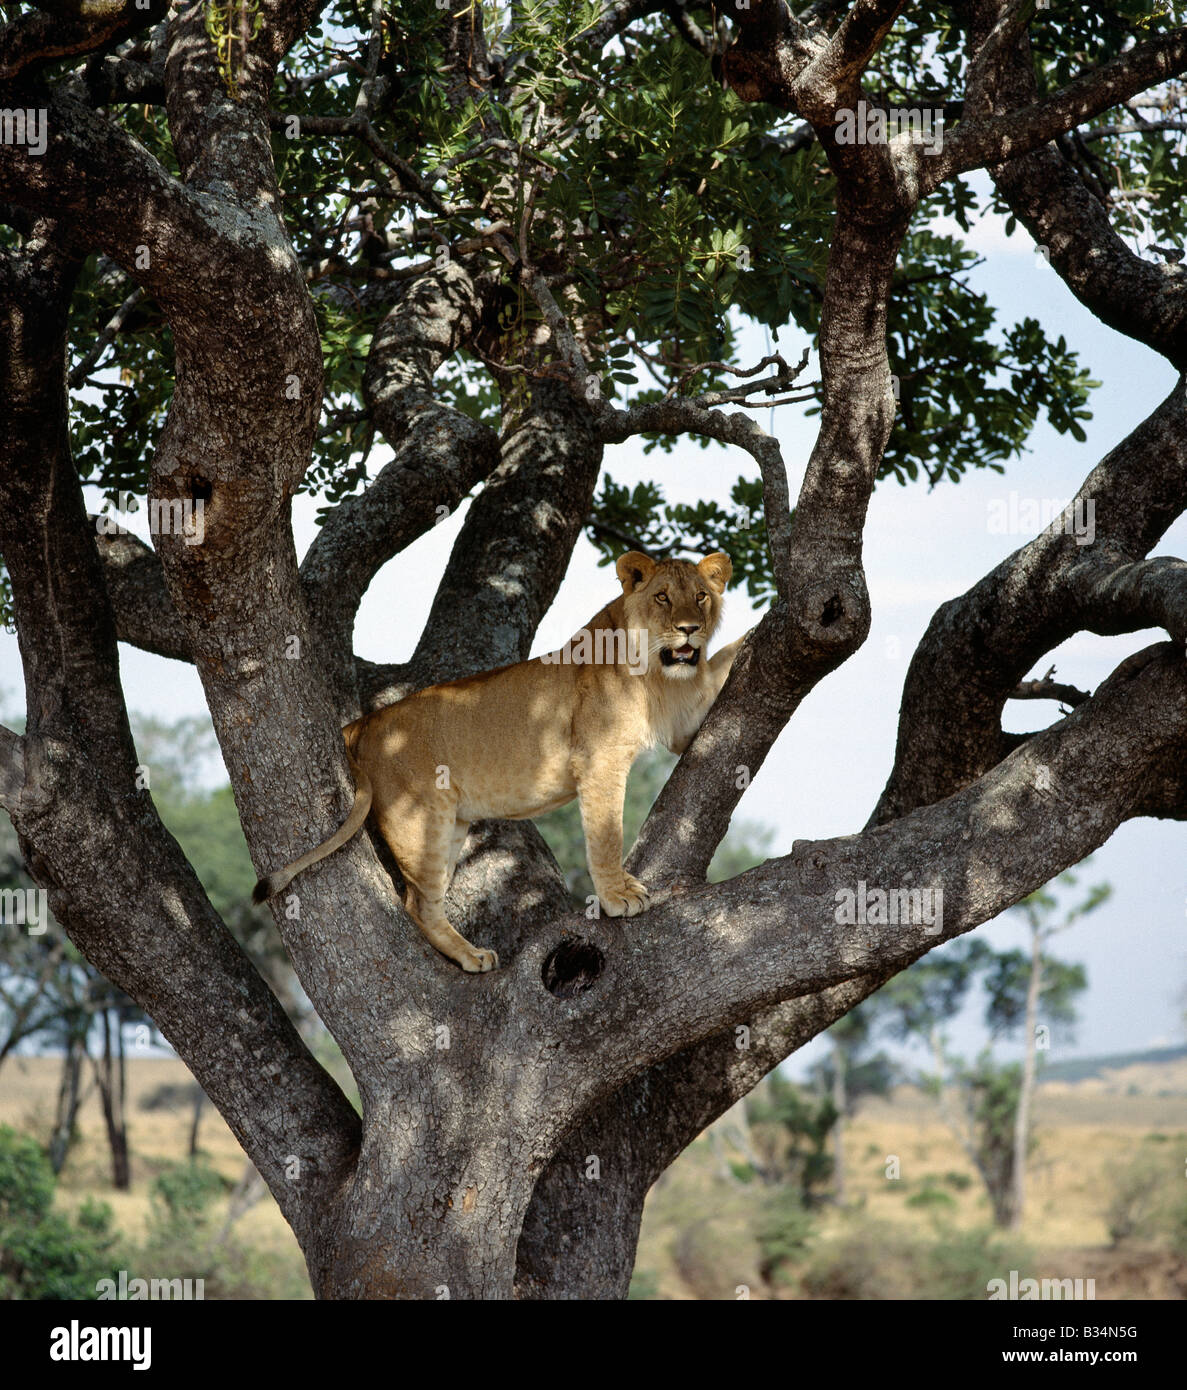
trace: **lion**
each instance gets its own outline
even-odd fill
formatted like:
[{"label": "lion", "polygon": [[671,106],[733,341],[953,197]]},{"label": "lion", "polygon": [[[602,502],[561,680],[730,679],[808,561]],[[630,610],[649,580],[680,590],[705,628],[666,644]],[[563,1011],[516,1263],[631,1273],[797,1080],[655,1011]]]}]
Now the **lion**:
[{"label": "lion", "polygon": [[299,874],[350,841],[370,814],[405,878],[405,908],[432,946],[469,973],[497,969],[497,953],[471,945],[448,921],[443,902],[472,821],[531,818],[578,799],[590,872],[602,910],[611,917],[632,916],[648,909],[648,889],[623,868],[623,805],[628,772],[642,750],[660,744],[679,755],[689,746],[729,673],[742,637],[707,659],[706,648],[718,625],[733,563],[723,552],[696,561],[654,558],[632,550],[615,562],[622,592],[562,649],[531,660],[426,688],[349,724],[343,732],[357,791],[345,824],[325,842],[258,882],[253,898],[259,903],[281,891]]}]

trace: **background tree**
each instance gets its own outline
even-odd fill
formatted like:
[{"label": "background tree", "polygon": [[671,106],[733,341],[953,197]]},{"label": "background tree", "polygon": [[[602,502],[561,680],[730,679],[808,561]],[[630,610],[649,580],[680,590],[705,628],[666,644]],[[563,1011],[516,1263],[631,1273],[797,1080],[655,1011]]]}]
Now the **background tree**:
[{"label": "background tree", "polygon": [[832,1130],[833,1154],[833,1187],[836,1200],[843,1205],[846,1199],[844,1126],[861,1097],[888,1094],[896,1069],[884,1050],[870,1055],[880,998],[880,993],[851,1011],[829,1029],[827,1035],[832,1049],[830,1058],[816,1065],[816,1073],[822,1088],[830,1095],[836,1118]]},{"label": "background tree", "polygon": [[[1020,1226],[1024,1206],[1026,1160],[1033,1147],[1033,1095],[1038,1073],[1038,1053],[1049,1045],[1050,1028],[1075,1022],[1074,998],[1088,986],[1084,967],[1043,955],[1043,945],[1054,935],[1106,902],[1112,890],[1103,883],[1089,890],[1081,902],[1067,909],[1058,925],[1049,921],[1060,905],[1050,885],[1028,896],[1014,909],[1024,914],[1031,932],[1031,950],[996,952],[978,940],[960,944],[915,965],[890,982],[865,1006],[883,1009],[888,1031],[900,1040],[918,1039],[931,1050],[931,1068],[919,1078],[925,1090],[936,1097],[941,1114],[985,1183],[997,1226]],[[999,1063],[987,1046],[971,1065],[950,1050],[942,1027],[963,1009],[969,987],[979,976],[985,995],[984,1020],[992,1038],[1023,1033],[1024,1053],[1022,1063]],[[1076,884],[1077,875],[1067,872],[1057,882],[1064,887]]]},{"label": "background tree", "polygon": [[[979,200],[962,176],[977,168],[1092,313],[1183,367],[1187,270],[1132,239],[1132,227],[1173,242],[1181,227],[1182,14],[1119,0],[1082,12],[971,0],[927,10],[894,0],[738,10],[580,0],[511,6],[157,0],[138,6],[9,5],[0,39],[2,245],[0,264],[0,541],[26,678],[27,728],[0,730],[0,793],[30,871],[81,954],[146,1009],[226,1118],[290,1220],[322,1297],[520,1297],[625,1294],[645,1191],[676,1153],[789,1053],[928,951],[990,919],[1093,850],[1129,817],[1183,815],[1187,696],[1182,563],[1146,557],[1187,501],[1183,383],[1084,479],[1098,519],[1091,546],[1056,523],[939,611],[909,666],[893,771],[865,831],[811,843],[718,885],[704,875],[746,785],[805,696],[863,643],[871,620],[861,555],[867,504],[879,476],[949,478],[1014,457],[1037,417],[1078,438],[1091,386],[1068,346],[1028,319],[993,334],[993,310],[966,287],[969,250],[934,219],[969,225]],[[630,869],[654,887],[653,910],[627,926],[575,917],[557,864],[530,825],[476,826],[453,891],[453,920],[508,964],[482,981],[459,977],[418,939],[367,836],[321,864],[273,911],[299,985],[335,1039],[363,1102],[360,1116],[221,918],[140,779],[117,666],[117,639],[193,664],[200,676],[256,871],[283,864],[340,824],[352,795],[340,723],[418,686],[525,657],[584,528],[608,549],[652,525],[693,546],[724,530],[750,590],[771,600],[712,714],[666,784],[630,854]],[[357,605],[378,568],[475,491],[413,656],[396,667],[354,659]],[[686,514],[601,475],[605,447],[639,435],[664,447],[691,434],[747,455],[737,487]],[[1157,625],[1173,638],[1133,655],[1068,715],[1023,737],[1001,728],[1008,700],[1067,693],[1025,675],[1072,632],[1140,632]],[[943,891],[943,932],[835,925],[836,894],[860,883]],[[819,429],[793,512],[780,448],[745,409],[784,401],[819,409]],[[943,143],[839,140],[846,118],[907,98],[947,118]],[[737,359],[738,324],[745,316],[814,347],[820,376],[774,352],[757,369]],[[144,495],[158,522],[150,549],[86,514],[121,489]],[[327,498],[319,538],[297,565],[289,503],[302,486]],[[372,478],[366,460],[380,437],[393,454]],[[202,503],[202,543],[179,525]]]},{"label": "background tree", "polygon": [[758,1176],[768,1183],[788,1188],[794,1192],[800,1205],[806,1208],[822,1201],[833,1174],[833,1161],[828,1151],[828,1139],[838,1117],[831,1097],[802,1087],[775,1070],[746,1102],[752,1145],[760,1160]]},{"label": "background tree", "polygon": [[[1099,884],[1090,889],[1081,902],[1067,909],[1057,923],[1051,920],[1060,907],[1057,898],[1048,887],[1028,896],[1014,909],[1025,916],[1030,936],[1028,959],[1019,952],[998,954],[985,981],[988,994],[987,1021],[993,1030],[1008,1035],[1022,1028],[1024,1053],[1014,1125],[1013,1180],[1008,1223],[1015,1227],[1021,1224],[1025,1205],[1026,1159],[1030,1148],[1033,1098],[1037,1077],[1039,1051],[1046,1048],[1051,1027],[1072,1024],[1075,1018],[1074,998],[1088,987],[1084,966],[1054,960],[1043,953],[1048,940],[1095,910],[1112,895],[1109,884]],[[1061,875],[1057,882],[1070,888],[1078,879],[1071,872]]]}]

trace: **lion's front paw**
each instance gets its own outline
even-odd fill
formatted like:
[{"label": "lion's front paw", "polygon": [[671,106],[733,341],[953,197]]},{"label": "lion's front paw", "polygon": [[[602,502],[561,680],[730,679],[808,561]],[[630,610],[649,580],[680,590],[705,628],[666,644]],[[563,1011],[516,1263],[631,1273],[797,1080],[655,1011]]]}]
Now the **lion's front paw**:
[{"label": "lion's front paw", "polygon": [[641,882],[625,872],[620,881],[611,888],[601,888],[598,894],[603,911],[610,917],[633,916],[645,911],[650,905],[648,889]]},{"label": "lion's front paw", "polygon": [[499,964],[498,957],[494,951],[481,948],[471,948],[470,952],[465,955],[458,961],[463,970],[469,973],[484,973],[497,969]]}]

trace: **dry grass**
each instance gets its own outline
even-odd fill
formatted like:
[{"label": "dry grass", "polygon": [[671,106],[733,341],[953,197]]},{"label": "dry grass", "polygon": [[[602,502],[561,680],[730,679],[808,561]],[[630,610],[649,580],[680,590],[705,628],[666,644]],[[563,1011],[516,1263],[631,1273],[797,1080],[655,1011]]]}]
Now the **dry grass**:
[{"label": "dry grass", "polygon": [[[119,1193],[112,1185],[106,1137],[98,1096],[93,1090],[79,1113],[79,1136],[60,1178],[56,1197],[63,1209],[76,1209],[87,1196],[99,1198],[112,1206],[115,1225],[134,1241],[143,1240],[150,1207],[149,1193],[152,1180],[166,1164],[185,1160],[188,1153],[190,1109],[144,1111],[139,1102],[164,1084],[184,1085],[193,1079],[180,1060],[136,1058],[128,1062],[128,1122],[133,1159],[131,1191]],[[50,1132],[61,1062],[53,1057],[9,1058],[0,1072],[0,1122],[45,1140]],[[297,1242],[271,1196],[267,1195],[236,1224],[236,1235],[245,1244],[302,1262]],[[213,1106],[204,1107],[198,1145],[212,1167],[229,1180],[236,1183],[245,1171],[245,1155],[231,1131]]]},{"label": "dry grass", "polygon": [[[1038,1146],[1030,1169],[1029,1208],[1021,1239],[1035,1251],[1034,1273],[1097,1278],[1097,1297],[1183,1298],[1187,1293],[1187,1273],[1181,1260],[1155,1249],[1109,1249],[1106,1219],[1113,1167],[1131,1160],[1153,1131],[1166,1137],[1162,1148],[1179,1176],[1187,1139],[1187,1076],[1128,1074],[1128,1069],[1106,1079],[1041,1087],[1037,1107]],[[972,1230],[989,1224],[988,1205],[971,1165],[926,1098],[905,1088],[888,1100],[869,1101],[847,1128],[849,1215],[828,1208],[821,1213],[814,1250],[826,1252],[865,1228],[870,1232],[869,1260],[878,1260],[877,1232],[918,1236],[934,1229],[934,1215],[906,1201],[930,1176],[953,1198],[942,1219],[958,1230]],[[733,1298],[738,1285],[746,1285],[756,1299],[765,1296],[751,1224],[760,1189],[725,1179],[707,1140],[702,1138],[666,1173],[647,1200],[637,1266],[653,1275],[661,1298]],[[58,1201],[70,1210],[92,1195],[111,1204],[117,1226],[136,1242],[145,1236],[151,1182],[164,1165],[187,1157],[189,1109],[143,1111],[139,1102],[163,1084],[184,1085],[191,1076],[178,1060],[133,1059],[129,1063],[129,1115],[133,1157],[133,1190],[122,1194],[112,1188],[101,1111],[93,1091],[80,1112],[80,1136],[59,1182]],[[15,1058],[0,1069],[0,1122],[47,1139],[61,1063],[56,1058]],[[266,1195],[235,1227],[241,1243],[301,1264],[297,1243],[271,1197]],[[246,1159],[218,1112],[205,1108],[199,1146],[215,1170],[234,1183],[242,1175]],[[898,1156],[900,1178],[888,1179],[885,1167],[890,1155]],[[970,1185],[960,1191],[944,1178],[967,1173]]]},{"label": "dry grass", "polygon": [[[1187,1296],[1187,1263],[1155,1246],[1111,1249],[1106,1215],[1114,1190],[1113,1172],[1150,1148],[1165,1156],[1168,1183],[1182,1180],[1182,1155],[1187,1149],[1187,1093],[1174,1091],[1178,1078],[1159,1077],[1146,1094],[1128,1094],[1136,1079],[1128,1074],[1120,1086],[1094,1081],[1040,1088],[1036,1104],[1037,1146],[1029,1168],[1028,1209],[1018,1240],[1033,1253],[1033,1267],[1019,1271],[1040,1276],[1095,1278],[1097,1298],[1182,1298]],[[931,1239],[941,1226],[964,1233],[987,1228],[992,1218],[983,1187],[967,1157],[926,1097],[904,1087],[889,1100],[869,1100],[846,1128],[847,1212],[821,1208],[812,1250],[823,1257],[864,1230],[870,1235],[865,1257],[873,1264],[879,1260],[879,1241]],[[749,1228],[763,1190],[728,1178],[706,1138],[700,1140],[666,1173],[647,1198],[636,1267],[654,1277],[659,1296],[676,1299],[736,1297],[735,1288],[745,1284],[752,1299],[772,1296],[758,1272],[758,1249]],[[952,1199],[940,1210],[911,1206],[907,1200],[929,1179]],[[891,1155],[898,1159],[899,1178],[886,1176]],[[963,1189],[945,1180],[952,1173],[970,1179]]]}]

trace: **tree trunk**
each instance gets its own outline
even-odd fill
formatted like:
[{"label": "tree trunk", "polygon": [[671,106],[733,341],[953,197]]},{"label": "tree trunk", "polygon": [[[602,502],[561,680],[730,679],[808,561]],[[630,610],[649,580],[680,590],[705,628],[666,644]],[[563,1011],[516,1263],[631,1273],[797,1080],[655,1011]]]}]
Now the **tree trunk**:
[{"label": "tree trunk", "polygon": [[833,1041],[833,1056],[832,1101],[836,1114],[833,1132],[834,1172],[834,1197],[838,1206],[844,1206],[846,1201],[844,1128],[846,1123],[848,1104],[846,1080],[846,1053],[843,1045]]},{"label": "tree trunk", "polygon": [[[1094,550],[1048,531],[937,616],[907,680],[895,768],[874,828],[812,843],[710,888],[704,872],[744,788],[799,705],[869,634],[862,532],[896,412],[886,337],[900,248],[919,204],[942,180],[1023,157],[1187,64],[1179,37],[1145,43],[1017,119],[997,82],[1023,6],[968,71],[967,119],[933,159],[908,140],[842,145],[836,129],[901,6],[863,0],[838,27],[828,5],[806,26],[782,4],[749,7],[718,69],[737,93],[808,120],[835,175],[836,215],[820,307],[821,420],[793,518],[782,452],[725,391],[694,398],[679,387],[621,409],[599,395],[608,323],[565,312],[585,258],[535,197],[553,166],[525,141],[483,140],[518,150],[505,172],[518,230],[496,220],[504,176],[486,182],[479,226],[409,273],[381,265],[363,289],[389,294],[356,395],[395,456],[362,492],[335,506],[303,573],[294,550],[291,499],[318,478],[324,409],[354,389],[337,357],[329,402],[319,309],[354,290],[322,256],[323,229],[276,176],[273,121],[292,89],[273,87],[278,67],[315,21],[317,5],[265,3],[223,72],[200,0],[180,0],[134,57],[110,43],[158,20],[163,9],[70,41],[68,80],[41,79],[61,60],[41,16],[13,15],[3,58],[47,110],[45,149],[0,148],[0,202],[17,218],[0,251],[0,383],[11,418],[0,432],[0,547],[10,580],[29,705],[24,733],[0,727],[0,802],[13,818],[27,865],[78,950],[151,1014],[232,1128],[295,1230],[319,1298],[621,1297],[627,1289],[645,1193],[677,1153],[794,1049],[926,952],[994,917],[1141,814],[1187,814],[1187,604],[1176,562],[1144,559],[1187,499],[1182,389],[1092,474],[1104,542]],[[119,673],[117,636],[191,663],[201,680],[256,871],[268,874],[338,828],[355,793],[340,726],[348,715],[418,686],[526,657],[588,517],[606,444],[655,433],[716,439],[748,452],[761,474],[775,598],[649,817],[629,867],[655,887],[650,911],[627,924],[574,915],[538,835],[489,823],[473,830],[451,903],[505,967],[480,979],[451,970],[417,932],[366,834],[307,872],[271,910],[302,989],[340,1047],[363,1101],[358,1115],[227,930],[140,783]],[[157,533],[132,582],[124,548],[98,546],[69,440],[67,323],[77,269],[96,253],[121,270],[162,316],[174,348],[167,417],[146,461],[157,511],[203,505],[204,540]],[[353,660],[353,616],[374,574],[480,483],[423,632],[404,668]],[[394,90],[388,7],[374,6],[352,116],[305,120],[362,147],[415,239],[429,222],[447,243],[475,209],[447,201],[385,142]],[[1072,715],[1024,739],[1001,732],[1003,704],[1036,657],[1075,630],[1140,632],[1157,623],[1175,639],[1132,656]],[[447,100],[494,107],[525,94],[511,62],[491,85],[479,12],[440,18]],[[836,925],[837,888],[864,882],[943,890],[941,934]],[[459,354],[466,369],[488,366],[500,430],[444,403],[435,374]],[[113,114],[133,84],[165,112],[171,149],[160,161]],[[127,1160],[121,1045],[107,1037],[104,1104],[116,1175]],[[79,1055],[65,1066],[54,1139],[60,1168],[79,1102]],[[633,5],[609,5],[581,42],[605,45],[637,17]],[[1083,228],[1060,227],[1057,257]],[[624,266],[642,254],[624,228]],[[445,179],[476,151],[440,164]]]},{"label": "tree trunk", "polygon": [[1031,956],[1026,1005],[1023,1067],[1014,1126],[1012,1189],[1006,1224],[1012,1228],[1020,1227],[1023,1218],[1026,1190],[1026,1171],[1030,1142],[1031,1113],[1037,1066],[1037,1033],[1038,1009],[1042,986],[1042,957],[1043,935],[1040,925],[1031,922]]},{"label": "tree trunk", "polygon": [[81,1038],[71,1036],[63,1060],[53,1129],[49,1149],[49,1158],[53,1171],[57,1176],[61,1173],[75,1138],[77,1115],[82,1100],[81,1087],[82,1068],[85,1057],[85,1044]]},{"label": "tree trunk", "polygon": [[120,1191],[129,1190],[131,1181],[130,1154],[126,1116],[126,1068],[122,1026],[123,1009],[118,1006],[100,1011],[103,1038],[102,1055],[92,1061],[100,1095],[111,1160],[113,1186]]},{"label": "tree trunk", "polygon": [[195,1095],[192,1107],[191,1120],[187,1150],[188,1156],[192,1161],[198,1154],[199,1131],[206,1100],[205,1092],[195,1083]]}]

